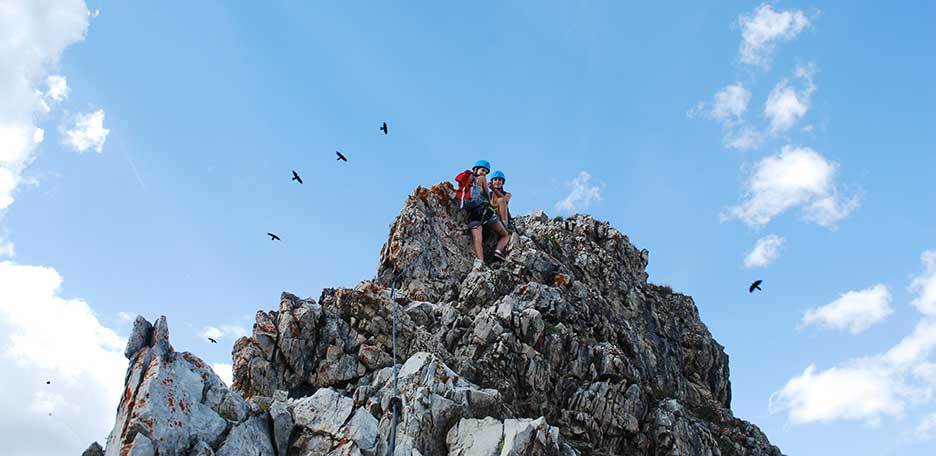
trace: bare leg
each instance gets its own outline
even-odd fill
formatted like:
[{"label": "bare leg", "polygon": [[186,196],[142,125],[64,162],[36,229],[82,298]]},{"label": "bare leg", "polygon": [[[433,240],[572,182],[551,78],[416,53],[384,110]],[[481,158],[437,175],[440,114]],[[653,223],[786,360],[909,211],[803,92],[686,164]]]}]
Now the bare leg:
[{"label": "bare leg", "polygon": [[501,222],[497,221],[493,226],[496,233],[499,237],[496,248],[501,252],[504,252],[504,249],[509,240],[509,235]]},{"label": "bare leg", "polygon": [[483,232],[482,234],[483,226],[479,226],[475,227],[470,230],[472,236],[474,252],[476,257],[477,258],[483,261],[483,247],[482,249]]}]

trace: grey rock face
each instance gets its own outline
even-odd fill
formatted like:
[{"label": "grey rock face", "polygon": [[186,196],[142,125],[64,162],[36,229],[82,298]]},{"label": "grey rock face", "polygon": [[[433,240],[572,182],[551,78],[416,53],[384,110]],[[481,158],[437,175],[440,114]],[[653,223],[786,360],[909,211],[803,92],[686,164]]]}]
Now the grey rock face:
[{"label": "grey rock face", "polygon": [[270,408],[270,415],[273,425],[273,438],[278,455],[287,453],[289,442],[294,426],[294,422],[285,394],[276,394],[277,393],[285,393],[281,391],[276,391],[274,400]]},{"label": "grey rock face", "polygon": [[140,317],[128,342],[131,363],[128,369],[125,392],[119,403],[116,424],[107,442],[106,455],[147,454],[173,455],[187,454],[188,450],[206,446],[214,450],[219,448],[232,427],[247,418],[245,403],[238,393],[230,391],[202,360],[191,354],[174,352],[169,342],[169,330],[165,317],[161,317],[154,327]]},{"label": "grey rock face", "polygon": [[463,418],[453,427],[449,430],[446,439],[450,456],[496,456],[500,454],[503,446],[503,423],[491,417],[487,417],[483,419]]},{"label": "grey rock face", "polygon": [[235,456],[246,455],[269,456],[277,456],[270,439],[269,430],[270,424],[268,415],[251,416],[246,421],[235,426],[216,453],[219,456]]},{"label": "grey rock face", "polygon": [[104,454],[103,448],[97,442],[93,442],[82,454],[81,456],[103,456]]},{"label": "grey rock face", "polygon": [[[756,426],[731,416],[728,357],[701,321],[693,298],[647,282],[648,253],[633,246],[621,232],[586,215],[551,219],[541,212],[514,218],[507,261],[475,268],[463,214],[452,200],[453,187],[445,182],[410,194],[382,249],[376,278],[348,288],[325,289],[317,301],[283,293],[277,310],[257,312],[252,334],[235,342],[233,394],[196,357],[172,351],[164,318],[151,327],[144,320],[136,324],[128,345],[127,387],[107,449],[109,455],[130,448],[138,434],[148,438],[160,456],[206,450],[219,454],[386,455],[391,420],[390,405],[393,396],[391,326],[395,311],[397,318],[398,397],[402,406],[394,455],[726,455],[782,455]],[[179,397],[187,409],[180,413]]]},{"label": "grey rock face", "polygon": [[[416,450],[423,454],[446,454],[446,432],[462,417],[502,416],[504,412],[501,403],[502,399],[496,390],[481,388],[469,382],[450,369],[439,357],[427,352],[418,352],[409,358],[399,369],[399,396],[402,402],[402,416],[399,420],[397,432],[398,438],[398,450]],[[392,369],[386,367],[376,374],[368,390],[374,392],[365,404],[366,408],[384,410],[378,427],[378,435],[389,436],[391,421],[389,402],[392,395]],[[377,444],[378,453],[386,453],[387,441],[381,440]]]}]

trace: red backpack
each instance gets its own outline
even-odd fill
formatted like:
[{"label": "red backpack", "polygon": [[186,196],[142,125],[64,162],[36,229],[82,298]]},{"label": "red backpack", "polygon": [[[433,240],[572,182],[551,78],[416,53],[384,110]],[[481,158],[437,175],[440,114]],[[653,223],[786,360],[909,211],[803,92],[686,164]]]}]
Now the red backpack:
[{"label": "red backpack", "polygon": [[472,196],[472,189],[475,179],[474,173],[470,170],[464,170],[455,177],[455,180],[458,185],[455,196],[459,200],[460,204],[459,207],[463,209],[465,200],[471,200]]}]

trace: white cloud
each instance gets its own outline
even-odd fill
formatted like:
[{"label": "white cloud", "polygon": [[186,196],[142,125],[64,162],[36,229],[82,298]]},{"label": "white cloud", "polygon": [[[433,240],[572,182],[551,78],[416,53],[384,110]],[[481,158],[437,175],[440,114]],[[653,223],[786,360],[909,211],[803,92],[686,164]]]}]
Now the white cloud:
[{"label": "white cloud", "polygon": [[701,102],[687,112],[687,117],[693,118],[701,113],[721,124],[723,128],[723,142],[726,147],[739,150],[753,150],[760,146],[764,135],[751,126],[745,126],[743,117],[747,110],[751,97],[751,92],[740,82],[736,82],[721,89],[714,95],[711,109],[707,108],[705,103]]},{"label": "white cloud", "polygon": [[219,328],[213,326],[209,326],[204,328],[200,334],[204,338],[211,338],[216,339],[220,338],[223,333]]},{"label": "white cloud", "polygon": [[67,97],[69,90],[67,83],[67,79],[61,75],[51,75],[46,78],[47,90],[45,94],[46,98],[55,102],[63,101]]},{"label": "white cloud", "polygon": [[556,204],[556,210],[560,212],[573,213],[586,209],[594,203],[601,201],[601,187],[590,184],[591,175],[585,171],[581,171],[573,180],[566,184],[570,189],[570,193]]},{"label": "white cloud", "polygon": [[779,257],[780,249],[786,240],[781,236],[772,234],[761,238],[757,241],[755,246],[746,256],[744,262],[745,267],[749,268],[762,267],[766,267]]},{"label": "white cloud", "polygon": [[[925,313],[912,332],[888,350],[874,355],[854,358],[822,371],[811,365],[801,374],[789,380],[782,389],[771,395],[769,405],[771,413],[786,411],[791,422],[796,423],[825,422],[840,420],[861,420],[871,425],[877,424],[884,416],[902,417],[911,410],[930,406],[936,392],[936,366],[931,358],[936,350],[936,319]],[[922,423],[923,431],[930,432],[928,417]],[[924,252],[924,266],[927,270],[923,277],[931,272]],[[919,300],[925,293],[925,289],[915,288]]]},{"label": "white cloud", "polygon": [[[125,341],[99,322],[86,302],[58,295],[61,278],[55,269],[3,261],[0,265],[0,369],[4,379],[0,394],[0,409],[16,412],[0,414],[0,439],[5,442],[4,455],[54,455],[79,453],[92,441],[104,439],[113,425],[114,415],[122,390],[127,361],[123,356]],[[88,10],[83,0],[5,0],[0,7],[0,116],[0,213],[15,202],[14,195],[20,185],[34,180],[23,177],[24,171],[35,158],[37,147],[44,139],[44,131],[36,125],[51,109],[49,104],[64,100],[68,92],[66,78],[49,75],[50,70],[56,68],[61,54],[69,45],[83,40],[88,26]],[[12,254],[12,244],[5,241],[0,249]],[[39,439],[24,439],[23,436],[43,436]]]},{"label": "white cloud", "polygon": [[226,337],[235,340],[240,337],[248,335],[248,330],[241,326],[234,324],[223,324],[225,325],[213,326],[208,326],[202,329],[199,335],[204,338],[211,338],[217,340]]},{"label": "white cloud", "polygon": [[758,148],[763,141],[764,135],[755,129],[750,127],[741,127],[734,129],[726,129],[723,140],[726,147],[739,150],[752,150]]},{"label": "white cloud", "polygon": [[[0,12],[0,59],[3,63],[0,67],[0,102],[0,210],[10,207],[14,200],[14,193],[22,180],[22,171],[34,159],[36,119],[49,110],[42,93],[38,87],[44,83],[48,86],[48,74],[50,69],[55,68],[62,52],[68,46],[83,39],[88,26],[88,11],[83,0],[11,0],[3,3]],[[48,93],[64,97],[59,82],[53,79],[54,89]]]},{"label": "white cloud", "polygon": [[[113,425],[114,414],[122,391],[127,361],[123,354],[125,340],[99,322],[87,303],[79,299],[66,299],[58,294],[62,278],[53,268],[30,266],[5,261],[0,264],[0,368],[4,373],[4,387],[0,389],[0,409],[18,412],[0,414],[0,434],[10,447],[4,449],[5,454],[77,454],[92,441],[104,439]],[[24,435],[43,435],[41,440],[17,438]]]},{"label": "white cloud", "polygon": [[23,126],[0,126],[0,166],[4,166],[5,169],[10,169],[14,166],[20,168],[26,165],[31,158],[29,153],[32,146],[35,142],[35,128]]},{"label": "white cloud", "polygon": [[936,319],[924,318],[916,326],[911,334],[905,337],[896,345],[883,354],[882,358],[890,363],[898,365],[904,365],[918,362],[930,355],[936,346]]},{"label": "white cloud", "polygon": [[811,67],[799,66],[796,71],[796,75],[803,83],[803,87],[798,89],[791,86],[785,79],[777,84],[767,98],[764,113],[770,124],[769,129],[772,134],[777,134],[787,130],[794,126],[796,122],[806,114],[810,106],[812,95],[816,88],[812,78],[813,71]]},{"label": "white cloud", "polygon": [[66,143],[79,152],[83,152],[93,147],[98,153],[102,152],[103,146],[110,131],[103,126],[105,114],[102,108],[94,112],[86,114],[79,114],[74,126],[72,129],[66,132]]},{"label": "white cloud", "polygon": [[928,250],[921,255],[921,260],[924,266],[924,273],[912,280],[910,289],[919,296],[911,302],[920,312],[926,315],[936,317],[936,250]]},{"label": "white cloud", "polygon": [[715,94],[712,109],[709,115],[723,124],[730,125],[739,122],[746,110],[751,97],[751,92],[747,89],[739,82],[726,86]]},{"label": "white cloud", "polygon": [[852,334],[857,334],[883,320],[893,312],[890,305],[891,295],[887,287],[880,283],[869,288],[858,291],[848,291],[832,302],[820,307],[807,310],[801,321],[801,327],[813,325],[838,330],[848,329]]},{"label": "white cloud", "polygon": [[806,15],[801,11],[775,11],[767,2],[757,8],[753,13],[743,15],[738,19],[742,32],[742,41],[739,51],[741,63],[762,66],[769,66],[772,53],[778,41],[789,41],[795,38],[810,22]]},{"label": "white cloud", "polygon": [[212,370],[218,375],[225,384],[229,387],[232,385],[233,377],[233,372],[231,364],[221,363],[212,363],[211,366]]},{"label": "white cloud", "polygon": [[858,205],[858,197],[844,197],[838,190],[835,182],[837,163],[828,160],[811,148],[803,147],[784,146],[778,155],[766,157],[756,164],[753,172],[747,181],[744,201],[730,208],[722,215],[723,219],[737,218],[750,225],[757,226],[766,224],[778,215],[791,208],[801,206],[804,220],[824,226],[832,226],[849,215]]},{"label": "white cloud", "polygon": [[775,413],[785,410],[789,411],[789,419],[794,423],[825,422],[842,419],[874,420],[883,415],[900,416],[904,410],[901,394],[902,386],[894,382],[890,373],[883,369],[873,360],[855,360],[840,367],[833,367],[817,373],[815,365],[811,365],[800,375],[790,379],[782,389],[770,396],[769,411]]}]

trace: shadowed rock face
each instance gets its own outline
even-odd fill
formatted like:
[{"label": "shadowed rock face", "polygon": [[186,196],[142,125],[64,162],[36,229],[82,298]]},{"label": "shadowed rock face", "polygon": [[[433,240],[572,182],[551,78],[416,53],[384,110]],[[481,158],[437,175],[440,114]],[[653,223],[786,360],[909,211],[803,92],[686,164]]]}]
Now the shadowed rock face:
[{"label": "shadowed rock face", "polygon": [[[222,419],[200,418],[164,432],[133,432],[124,401],[106,451],[135,444],[136,433],[144,436],[162,454],[215,454],[232,454],[229,448],[257,445],[253,454],[385,454],[390,423],[389,403],[392,392],[391,322],[394,303],[398,310],[397,354],[400,365],[399,391],[403,406],[395,454],[474,454],[781,455],[757,427],[731,416],[727,356],[705,327],[691,298],[647,282],[648,251],[635,248],[618,230],[584,215],[550,220],[542,212],[515,218],[507,261],[473,270],[469,239],[450,184],[416,189],[393,224],[381,254],[376,278],[351,289],[325,289],[317,302],[283,293],[277,310],[257,312],[253,334],[234,343],[234,393],[223,390],[229,408],[247,412],[221,414],[222,407],[206,399],[198,403]],[[151,329],[140,323],[140,337],[131,337],[127,352],[132,361],[128,387],[140,376],[184,377],[197,370],[192,361],[171,351],[162,320]],[[160,443],[169,441],[179,446],[175,451]],[[397,287],[391,303],[391,284]],[[164,415],[150,413],[158,422]]]}]

